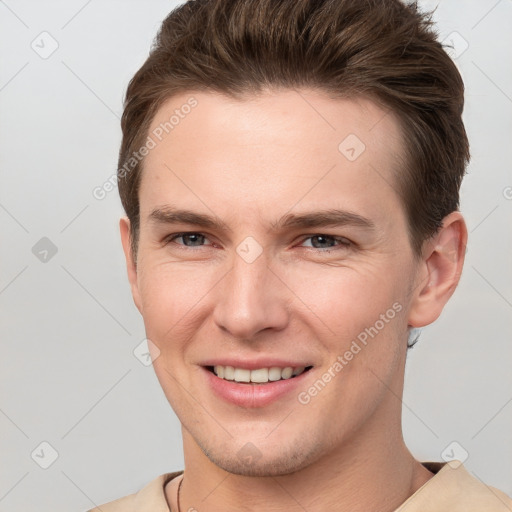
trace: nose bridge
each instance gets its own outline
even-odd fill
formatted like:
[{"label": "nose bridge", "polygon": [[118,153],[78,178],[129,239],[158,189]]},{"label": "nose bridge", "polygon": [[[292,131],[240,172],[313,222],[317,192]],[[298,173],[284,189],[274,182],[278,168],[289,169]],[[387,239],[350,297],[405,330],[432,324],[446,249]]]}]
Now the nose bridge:
[{"label": "nose bridge", "polygon": [[222,281],[222,285],[217,300],[214,317],[216,322],[219,327],[230,332],[234,337],[248,339],[255,336],[259,331],[271,327],[278,329],[283,328],[287,320],[287,312],[285,306],[286,299],[283,295],[282,285],[269,267],[271,263],[267,253],[261,249],[257,255],[256,246],[251,246],[251,241],[239,245],[233,256],[231,269]]},{"label": "nose bridge", "polygon": [[233,258],[232,276],[234,283],[239,285],[241,294],[247,292],[247,296],[257,298],[260,292],[265,290],[270,291],[270,289],[268,281],[272,273],[269,267],[271,263],[269,253],[262,248],[258,251],[247,242],[244,242],[237,247],[237,254]]}]

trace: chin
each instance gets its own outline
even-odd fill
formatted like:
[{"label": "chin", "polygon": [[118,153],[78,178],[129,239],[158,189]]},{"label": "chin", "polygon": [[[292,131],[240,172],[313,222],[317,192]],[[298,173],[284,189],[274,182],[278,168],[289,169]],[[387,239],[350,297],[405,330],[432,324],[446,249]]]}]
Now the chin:
[{"label": "chin", "polygon": [[231,446],[225,449],[210,449],[201,448],[206,457],[214,464],[224,470],[235,475],[255,477],[272,477],[290,475],[305,468],[321,457],[322,446],[317,445],[306,448],[303,443],[296,443],[292,446],[288,447],[283,446],[268,448],[261,451],[251,442],[247,442],[239,451],[233,451]]}]

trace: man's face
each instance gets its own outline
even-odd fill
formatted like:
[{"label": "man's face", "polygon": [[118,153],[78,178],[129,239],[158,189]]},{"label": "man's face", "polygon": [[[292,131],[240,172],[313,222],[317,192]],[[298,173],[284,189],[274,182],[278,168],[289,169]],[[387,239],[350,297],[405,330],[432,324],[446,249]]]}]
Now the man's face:
[{"label": "man's face", "polygon": [[[285,90],[237,101],[218,94],[201,92],[173,97],[160,108],[148,132],[158,144],[146,156],[140,189],[140,232],[136,280],[132,280],[135,301],[142,314],[148,339],[156,346],[154,368],[166,396],[184,426],[187,438],[221,468],[240,474],[283,474],[298,470],[356,439],[363,432],[367,436],[386,425],[400,429],[400,400],[411,300],[417,281],[417,267],[407,234],[407,220],[395,187],[401,143],[397,119],[369,100],[333,100],[317,92]],[[187,112],[160,141],[152,134],[178,110]],[[191,216],[174,222],[169,214],[184,210],[214,219],[218,224],[203,225]],[[307,370],[292,378],[260,383],[236,382],[227,378],[263,380],[288,377],[288,367]],[[320,213],[332,214],[338,211],[338,222],[325,222]],[[194,109],[181,109],[192,95],[198,101]]]}]

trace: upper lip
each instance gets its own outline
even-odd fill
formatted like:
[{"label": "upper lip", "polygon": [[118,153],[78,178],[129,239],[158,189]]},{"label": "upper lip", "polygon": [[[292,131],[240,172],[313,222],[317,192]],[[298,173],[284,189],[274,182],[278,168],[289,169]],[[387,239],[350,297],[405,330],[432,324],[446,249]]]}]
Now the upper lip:
[{"label": "upper lip", "polygon": [[237,368],[253,370],[262,368],[281,367],[279,368],[293,367],[291,368],[314,366],[309,362],[300,362],[274,358],[262,358],[258,359],[244,360],[229,358],[216,358],[206,360],[199,364],[202,366],[230,366]]}]

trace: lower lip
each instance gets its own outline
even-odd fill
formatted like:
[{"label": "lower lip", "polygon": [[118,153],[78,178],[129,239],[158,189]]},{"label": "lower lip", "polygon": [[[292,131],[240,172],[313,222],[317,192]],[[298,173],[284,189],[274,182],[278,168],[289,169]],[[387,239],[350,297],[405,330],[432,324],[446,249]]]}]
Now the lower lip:
[{"label": "lower lip", "polygon": [[204,372],[211,388],[219,397],[235,405],[248,408],[255,408],[267,406],[278,399],[295,391],[302,385],[306,376],[311,370],[304,372],[297,377],[262,384],[246,383],[239,383],[235,381],[230,381],[217,377],[214,373],[203,367]]}]

